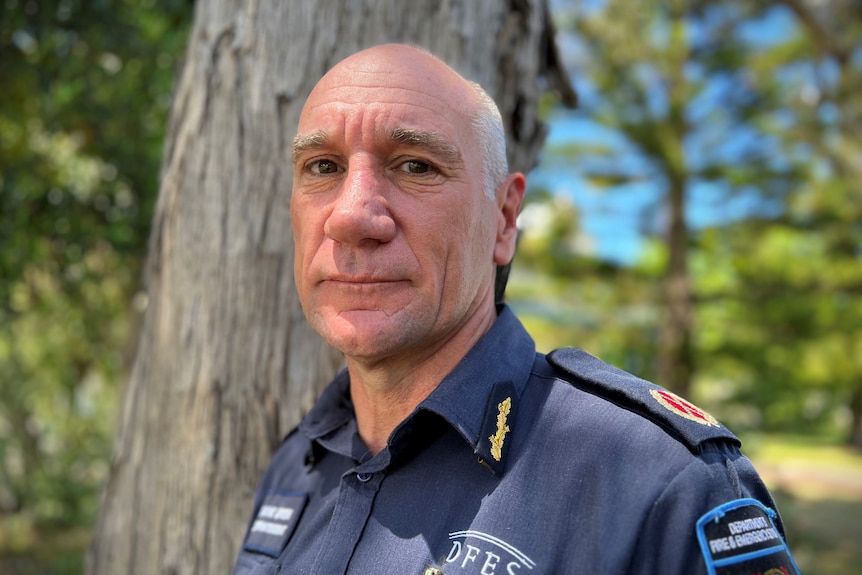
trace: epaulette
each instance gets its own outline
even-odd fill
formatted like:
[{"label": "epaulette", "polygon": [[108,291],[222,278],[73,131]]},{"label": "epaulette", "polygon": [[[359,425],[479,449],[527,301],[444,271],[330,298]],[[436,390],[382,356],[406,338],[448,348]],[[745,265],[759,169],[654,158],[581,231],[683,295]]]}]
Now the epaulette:
[{"label": "epaulette", "polygon": [[553,351],[546,356],[547,361],[565,375],[561,378],[583,391],[603,398],[626,410],[636,413],[653,422],[685,444],[691,451],[697,453],[705,441],[727,440],[740,447],[741,443],[733,433],[708,413],[675,394],[661,387],[608,364],[582,350],[573,348],[564,348]]}]

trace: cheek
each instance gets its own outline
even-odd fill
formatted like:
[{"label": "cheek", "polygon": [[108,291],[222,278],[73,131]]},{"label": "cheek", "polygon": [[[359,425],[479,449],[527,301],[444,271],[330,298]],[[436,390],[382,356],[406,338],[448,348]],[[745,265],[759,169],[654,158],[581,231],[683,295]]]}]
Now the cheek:
[{"label": "cheek", "polygon": [[291,222],[294,244],[294,273],[298,291],[303,289],[303,278],[316,252],[315,241],[315,230],[318,223],[315,219],[319,213],[315,214],[313,210],[300,210],[294,211],[292,204]]},{"label": "cheek", "polygon": [[430,235],[439,246],[445,246],[444,264],[448,269],[448,274],[454,273],[458,275],[457,283],[462,289],[472,284],[480,283],[487,271],[493,269],[493,253],[496,228],[496,222],[493,212],[484,204],[462,206],[462,209],[450,212],[436,232]]},{"label": "cheek", "polygon": [[497,219],[493,204],[488,201],[483,201],[472,206],[472,217],[468,217],[464,223],[465,233],[465,247],[466,257],[472,260],[474,266],[493,265],[493,255],[497,226]]}]

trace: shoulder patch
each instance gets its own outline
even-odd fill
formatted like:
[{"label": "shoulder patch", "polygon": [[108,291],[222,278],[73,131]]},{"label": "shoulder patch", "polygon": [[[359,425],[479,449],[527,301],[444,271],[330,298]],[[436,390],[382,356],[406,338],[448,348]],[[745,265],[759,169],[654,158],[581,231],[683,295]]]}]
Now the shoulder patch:
[{"label": "shoulder patch", "polygon": [[767,508],[759,501],[752,499],[742,499],[726,503],[708,512],[697,521],[697,535],[709,575],[749,575],[753,573],[768,575],[799,575],[799,571],[787,546],[774,522],[775,512]]},{"label": "shoulder patch", "polygon": [[584,391],[599,396],[625,409],[639,414],[652,421],[683,442],[692,450],[697,450],[703,442],[725,438],[738,446],[742,444],[735,435],[712,416],[684,399],[658,386],[604,362],[582,350],[573,348],[564,348],[553,351],[546,356],[548,362],[568,376],[564,379]]}]

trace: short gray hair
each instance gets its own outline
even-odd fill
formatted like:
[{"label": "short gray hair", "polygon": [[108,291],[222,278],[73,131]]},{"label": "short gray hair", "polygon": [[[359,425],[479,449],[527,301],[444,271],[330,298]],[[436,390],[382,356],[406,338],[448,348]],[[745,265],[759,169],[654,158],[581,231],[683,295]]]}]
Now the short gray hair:
[{"label": "short gray hair", "polygon": [[478,83],[469,82],[477,97],[479,105],[471,120],[481,152],[483,161],[482,168],[486,196],[494,202],[497,187],[504,181],[508,174],[508,164],[506,152],[506,137],[501,114],[495,102],[490,96]]}]

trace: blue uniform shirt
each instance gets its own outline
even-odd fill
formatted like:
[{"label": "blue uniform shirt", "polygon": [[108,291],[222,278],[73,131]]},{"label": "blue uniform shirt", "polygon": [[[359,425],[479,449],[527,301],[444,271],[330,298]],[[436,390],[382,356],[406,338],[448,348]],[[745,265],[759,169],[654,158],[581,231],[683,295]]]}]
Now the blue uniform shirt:
[{"label": "blue uniform shirt", "polygon": [[678,397],[577,350],[560,350],[546,356],[536,353],[534,343],[510,310],[503,307],[493,327],[417,409],[393,431],[386,448],[373,457],[359,438],[348,389],[349,375],[342,371],[276,453],[256,493],[254,511],[233,575],[305,574],[480,575],[575,574],[694,574],[726,575],[757,572],[796,573],[771,498],[749,461],[739,453],[737,439],[709,415]]}]

